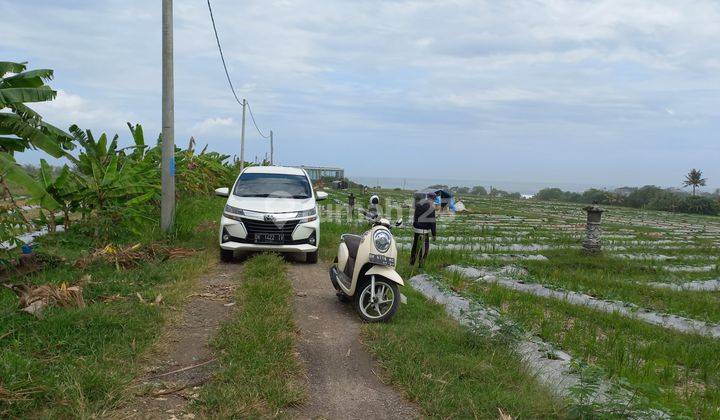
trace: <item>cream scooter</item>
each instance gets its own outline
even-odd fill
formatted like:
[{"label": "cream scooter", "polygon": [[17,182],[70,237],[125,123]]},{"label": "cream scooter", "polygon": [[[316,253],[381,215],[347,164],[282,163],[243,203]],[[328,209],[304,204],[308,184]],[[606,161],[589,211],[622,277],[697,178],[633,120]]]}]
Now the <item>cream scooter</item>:
[{"label": "cream scooter", "polygon": [[[372,223],[372,227],[362,235],[342,234],[337,257],[329,270],[332,283],[341,301],[352,301],[359,316],[366,322],[388,321],[396,312],[402,298],[397,285],[404,286],[403,278],[395,271],[397,256],[396,243],[390,231],[391,227],[389,220],[380,217],[375,210],[380,199],[374,195],[371,199],[371,211],[363,213]],[[396,222],[396,226],[402,225],[402,218]]]}]

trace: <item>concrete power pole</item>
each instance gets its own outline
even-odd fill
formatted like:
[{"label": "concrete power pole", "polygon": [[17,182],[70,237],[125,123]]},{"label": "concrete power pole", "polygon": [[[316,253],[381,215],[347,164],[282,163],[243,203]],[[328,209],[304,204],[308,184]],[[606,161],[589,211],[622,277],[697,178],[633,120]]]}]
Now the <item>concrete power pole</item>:
[{"label": "concrete power pole", "polygon": [[170,231],[173,227],[175,207],[175,177],[174,142],[174,95],[173,60],[173,7],[172,0],[162,0],[162,146],[161,169],[161,229],[166,232]]},{"label": "concrete power pole", "polygon": [[274,165],[274,151],[273,136],[273,132],[274,131],[270,130],[270,165]]},{"label": "concrete power pole", "polygon": [[246,99],[243,99],[242,105],[242,109],[241,140],[240,163],[240,167],[241,173],[244,169],[245,162],[244,159],[244,155],[245,133],[245,129],[246,109],[247,103]]}]

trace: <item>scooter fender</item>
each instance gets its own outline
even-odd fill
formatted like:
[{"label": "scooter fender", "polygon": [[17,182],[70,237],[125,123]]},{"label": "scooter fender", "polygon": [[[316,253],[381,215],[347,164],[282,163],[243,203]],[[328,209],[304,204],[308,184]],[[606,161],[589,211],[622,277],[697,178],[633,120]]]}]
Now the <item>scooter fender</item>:
[{"label": "scooter fender", "polygon": [[349,257],[349,251],[345,243],[341,241],[338,248],[338,255],[337,253],[338,262],[337,264],[339,271],[343,272],[345,270]]},{"label": "scooter fender", "polygon": [[386,266],[374,265],[366,273],[366,275],[375,275],[383,277],[396,283],[404,287],[404,282],[401,276],[391,267]]}]

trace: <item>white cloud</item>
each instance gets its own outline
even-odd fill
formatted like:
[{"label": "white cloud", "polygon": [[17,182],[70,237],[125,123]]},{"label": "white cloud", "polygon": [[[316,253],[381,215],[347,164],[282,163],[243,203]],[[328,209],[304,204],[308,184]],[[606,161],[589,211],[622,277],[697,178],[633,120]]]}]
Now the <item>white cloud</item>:
[{"label": "white cloud", "polygon": [[80,128],[91,128],[96,130],[109,131],[126,129],[126,122],[134,122],[135,118],[133,112],[121,112],[109,107],[108,102],[97,99],[89,100],[79,95],[58,88],[56,98],[52,101],[31,104],[31,107],[41,114],[45,121],[62,128],[66,128],[73,124],[77,124]]},{"label": "white cloud", "polygon": [[228,117],[224,118],[220,117],[214,117],[212,118],[207,118],[198,123],[193,126],[193,130],[202,133],[207,133],[212,131],[218,128],[234,126],[236,125],[232,117]]}]

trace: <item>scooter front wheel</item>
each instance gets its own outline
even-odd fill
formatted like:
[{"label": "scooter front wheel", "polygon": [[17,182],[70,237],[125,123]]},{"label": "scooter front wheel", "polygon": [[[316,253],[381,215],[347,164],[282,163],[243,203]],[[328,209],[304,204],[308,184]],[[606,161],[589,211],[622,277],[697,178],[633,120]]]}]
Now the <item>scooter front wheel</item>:
[{"label": "scooter front wheel", "polygon": [[367,322],[384,322],[389,320],[396,313],[400,300],[400,295],[397,284],[382,277],[375,277],[373,294],[373,283],[371,277],[366,277],[358,285],[354,298],[354,303],[356,311],[363,320]]}]

